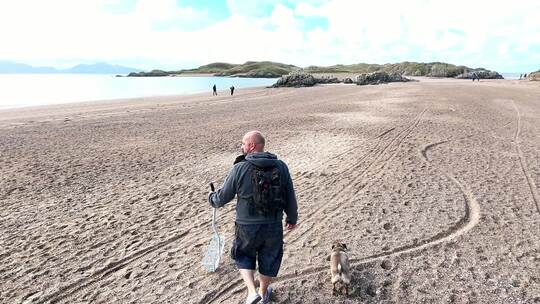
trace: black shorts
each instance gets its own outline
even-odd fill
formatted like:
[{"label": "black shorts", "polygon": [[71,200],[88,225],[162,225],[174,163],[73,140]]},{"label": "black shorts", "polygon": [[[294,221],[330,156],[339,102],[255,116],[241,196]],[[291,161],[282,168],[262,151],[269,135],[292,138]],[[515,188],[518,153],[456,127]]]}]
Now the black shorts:
[{"label": "black shorts", "polygon": [[231,250],[231,258],[235,260],[236,264],[239,269],[248,269],[255,270],[257,262],[258,268],[260,274],[271,277],[276,277],[278,273],[281,264],[283,253],[283,227],[281,222],[269,224],[235,224],[235,238]]}]

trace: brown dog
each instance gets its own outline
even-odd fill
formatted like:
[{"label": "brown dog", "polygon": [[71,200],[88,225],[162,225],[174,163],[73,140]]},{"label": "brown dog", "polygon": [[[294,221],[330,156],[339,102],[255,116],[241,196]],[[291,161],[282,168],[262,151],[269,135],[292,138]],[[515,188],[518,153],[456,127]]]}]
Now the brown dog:
[{"label": "brown dog", "polygon": [[340,292],[349,295],[349,290],[351,278],[347,251],[348,251],[346,244],[342,243],[338,241],[335,241],[332,246],[332,252],[330,256],[331,276],[331,281],[333,285],[333,294],[336,295],[338,291],[337,284],[340,283],[341,285]]}]

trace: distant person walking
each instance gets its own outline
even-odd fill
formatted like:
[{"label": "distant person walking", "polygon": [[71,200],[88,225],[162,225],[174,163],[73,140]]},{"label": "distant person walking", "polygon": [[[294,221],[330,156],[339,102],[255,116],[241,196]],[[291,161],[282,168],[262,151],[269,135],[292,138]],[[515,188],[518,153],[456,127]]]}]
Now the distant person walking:
[{"label": "distant person walking", "polygon": [[520,80],[521,80],[523,75],[521,73],[519,79]]},{"label": "distant person walking", "polygon": [[236,87],[232,86],[230,88],[230,95],[233,96],[235,88]]},{"label": "distant person walking", "polygon": [[215,84],[213,86],[213,96],[217,96],[217,88]]},{"label": "distant person walking", "polygon": [[525,73],[523,77],[525,80],[527,78],[527,74]]}]

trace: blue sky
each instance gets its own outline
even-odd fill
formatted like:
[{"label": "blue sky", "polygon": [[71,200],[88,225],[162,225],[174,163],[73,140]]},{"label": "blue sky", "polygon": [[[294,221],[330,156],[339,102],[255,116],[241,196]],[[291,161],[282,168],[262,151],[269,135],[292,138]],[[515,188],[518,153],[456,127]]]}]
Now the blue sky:
[{"label": "blue sky", "polygon": [[540,69],[540,1],[524,0],[514,2],[506,1],[462,0],[446,1],[412,0],[407,1],[315,0],[294,1],[278,0],[245,1],[235,0],[48,0],[0,0],[0,36],[2,40],[0,59],[36,65],[67,67],[80,63],[106,62],[144,69],[172,69],[191,68],[216,61],[238,63],[253,60],[269,60],[301,66],[412,61],[428,62],[441,61],[473,67],[483,67],[501,72],[527,72]]}]

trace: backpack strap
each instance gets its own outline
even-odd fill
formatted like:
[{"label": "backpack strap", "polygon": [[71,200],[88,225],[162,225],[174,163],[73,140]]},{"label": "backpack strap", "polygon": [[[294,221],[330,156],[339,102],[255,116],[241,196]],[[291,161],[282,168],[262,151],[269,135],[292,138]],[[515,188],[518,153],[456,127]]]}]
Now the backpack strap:
[{"label": "backpack strap", "polygon": [[246,159],[246,155],[242,154],[238,156],[237,156],[234,161],[233,165],[241,162],[247,161]]}]

